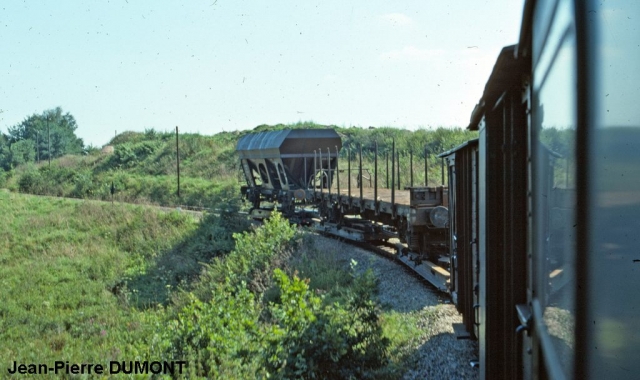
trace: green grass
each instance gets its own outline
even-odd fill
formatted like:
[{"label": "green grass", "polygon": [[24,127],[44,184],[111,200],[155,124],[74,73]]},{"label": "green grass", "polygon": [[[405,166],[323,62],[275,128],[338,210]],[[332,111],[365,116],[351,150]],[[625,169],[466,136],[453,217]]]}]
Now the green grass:
[{"label": "green grass", "polygon": [[[272,356],[279,339],[293,352],[308,345],[297,323],[310,323],[327,341],[323,349],[330,354],[348,333],[388,342],[388,348],[377,346],[389,361],[369,374],[374,378],[396,378],[411,360],[416,338],[427,331],[419,325],[424,318],[422,311],[405,314],[381,309],[367,300],[374,295],[375,281],[362,262],[355,272],[338,251],[316,243],[314,239],[291,228],[285,220],[277,219],[253,232],[231,235],[246,229],[247,223],[230,214],[206,215],[199,221],[184,213],[159,211],[149,207],[33,196],[0,191],[0,213],[3,217],[3,228],[0,232],[0,365],[8,367],[14,361],[28,363],[52,363],[59,360],[75,363],[106,363],[112,360],[188,360],[193,364],[188,377],[220,375],[229,378],[244,378],[258,372],[263,373]],[[277,317],[275,313],[288,307],[283,302],[283,290],[289,292],[295,289],[277,285],[273,278],[274,268],[284,268],[287,273],[309,280],[298,281],[303,296],[323,303],[312,310],[316,317]],[[272,332],[276,330],[289,335],[274,338]],[[370,363],[376,363],[378,356],[366,356]],[[379,331],[372,318],[379,314]]]},{"label": "green grass", "polygon": [[29,196],[0,192],[0,213],[3,217],[3,228],[0,232],[0,356],[3,360],[2,365],[9,365],[9,361],[47,363],[57,360],[68,360],[73,363],[100,362],[107,360],[130,360],[138,356],[145,356],[151,348],[147,344],[155,324],[164,312],[162,308],[154,308],[141,311],[125,302],[122,291],[115,289],[127,275],[144,272],[153,264],[154,258],[194,231],[197,225],[191,216],[174,213],[158,212],[147,208]]},{"label": "green grass", "polygon": [[433,312],[426,309],[424,310],[402,313],[390,310],[383,313],[383,335],[390,340],[389,349],[389,354],[390,362],[387,368],[387,372],[393,374],[399,374],[410,365],[415,349],[419,342],[421,337],[429,334],[428,328],[420,328],[420,320],[428,316]]}]

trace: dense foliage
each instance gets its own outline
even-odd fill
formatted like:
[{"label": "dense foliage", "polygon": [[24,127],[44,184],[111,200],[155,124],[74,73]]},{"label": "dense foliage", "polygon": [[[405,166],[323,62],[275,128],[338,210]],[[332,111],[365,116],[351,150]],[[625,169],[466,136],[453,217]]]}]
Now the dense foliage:
[{"label": "dense foliage", "polygon": [[28,163],[29,159],[22,160],[23,164],[9,171],[0,171],[0,186],[26,193],[95,199],[166,205],[185,205],[197,207],[213,207],[219,202],[237,198],[238,165],[235,153],[235,145],[224,133],[211,137],[186,134],[180,136],[180,196],[178,192],[175,135],[170,133],[161,133],[149,128],[145,133],[127,132],[114,137],[113,154],[93,150],[87,155],[66,155],[56,159],[49,165],[45,162],[38,164]]},{"label": "dense foliage", "polygon": [[0,340],[11,343],[0,345],[0,356],[21,362],[51,362],[56,361],[103,363],[113,360],[185,360],[190,363],[183,378],[312,378],[325,379],[370,377],[387,363],[388,340],[383,333],[381,310],[374,301],[376,284],[371,272],[359,273],[336,261],[331,271],[338,271],[340,280],[320,289],[295,273],[322,278],[324,270],[317,269],[332,259],[325,253],[312,262],[302,260],[312,248],[313,242],[277,214],[262,226],[249,231],[245,221],[223,214],[207,214],[201,222],[186,213],[161,211],[151,208],[36,197],[0,192],[0,212],[7,215],[5,229],[0,232],[0,275],[3,285],[0,289]]},{"label": "dense foliage", "polygon": [[322,299],[311,292],[307,283],[296,276],[290,278],[277,268],[274,274],[280,288],[280,298],[278,303],[271,303],[269,310],[275,323],[267,333],[266,370],[283,378],[307,378],[340,379],[365,378],[371,371],[386,365],[388,339],[383,337],[381,324],[379,320],[379,311],[370,296],[374,288],[374,280],[370,271],[356,278],[356,282],[347,295],[345,304],[336,303],[323,306]]},{"label": "dense foliage", "polygon": [[68,154],[78,154],[82,152],[84,147],[82,140],[75,135],[77,124],[74,117],[69,113],[63,113],[61,107],[45,111],[41,114],[33,114],[18,124],[8,128],[8,135],[0,137],[0,167],[6,171],[22,164],[59,157]]},{"label": "dense foliage", "polygon": [[[383,337],[378,308],[372,300],[376,283],[370,271],[359,275],[351,272],[352,286],[341,294],[343,302],[326,302],[309,287],[308,282],[279,269],[295,251],[301,248],[294,238],[298,232],[279,213],[275,215],[256,231],[235,234],[236,246],[233,252],[207,266],[196,291],[187,294],[186,303],[171,323],[166,336],[166,354],[171,357],[187,357],[193,365],[191,376],[248,378],[258,375],[279,378],[347,379],[355,377],[362,378],[371,371],[385,365],[388,340]],[[277,295],[271,301],[267,294],[269,289],[275,290]]]}]

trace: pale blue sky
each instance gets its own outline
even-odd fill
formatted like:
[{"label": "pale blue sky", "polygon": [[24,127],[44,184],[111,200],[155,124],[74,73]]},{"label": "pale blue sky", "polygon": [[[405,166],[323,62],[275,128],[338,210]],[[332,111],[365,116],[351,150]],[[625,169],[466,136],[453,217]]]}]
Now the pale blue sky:
[{"label": "pale blue sky", "polygon": [[460,0],[370,1],[257,1],[224,0],[158,1],[123,0],[97,1],[53,0],[3,0],[0,7],[0,131],[21,122],[26,116],[59,106],[76,117],[79,127],[76,133],[88,144],[102,146],[118,131],[152,128],[166,132],[178,125],[182,131],[211,135],[221,131],[250,129],[260,124],[288,123],[307,120],[344,126],[392,126],[409,128],[466,125],[502,46],[517,43],[523,0],[466,1]]}]

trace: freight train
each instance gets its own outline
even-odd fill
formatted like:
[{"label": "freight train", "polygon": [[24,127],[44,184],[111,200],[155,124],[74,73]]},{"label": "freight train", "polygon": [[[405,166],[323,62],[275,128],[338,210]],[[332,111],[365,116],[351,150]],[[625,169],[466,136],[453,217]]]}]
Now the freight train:
[{"label": "freight train", "polygon": [[409,186],[398,189],[400,172],[393,161],[391,186],[379,186],[377,153],[372,174],[365,174],[360,151],[357,159],[347,152],[347,169],[339,160],[342,140],[333,130],[294,130],[247,135],[239,141],[238,150],[247,183],[242,194],[253,203],[252,215],[265,218],[272,209],[263,207],[264,202],[277,203],[287,215],[339,236],[362,241],[391,241],[396,238],[402,243],[397,256],[442,290],[448,292],[463,317],[463,323],[453,327],[458,337],[478,340],[478,368],[481,379],[637,379],[640,375],[640,98],[640,3],[627,1],[526,0],[518,43],[501,51],[479,101],[471,113],[470,130],[477,130],[480,136],[438,156],[447,164],[448,186],[431,187]]}]

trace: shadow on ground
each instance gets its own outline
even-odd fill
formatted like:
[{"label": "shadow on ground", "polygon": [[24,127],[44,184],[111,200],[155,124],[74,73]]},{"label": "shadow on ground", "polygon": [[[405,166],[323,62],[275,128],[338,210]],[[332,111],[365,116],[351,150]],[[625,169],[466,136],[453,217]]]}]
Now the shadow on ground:
[{"label": "shadow on ground", "polygon": [[248,230],[251,224],[245,217],[237,214],[233,209],[217,214],[210,213],[204,215],[198,225],[197,229],[172,247],[159,253],[145,272],[131,277],[124,277],[116,282],[111,291],[126,303],[141,309],[167,303],[171,300],[171,295],[181,289],[190,290],[197,279],[202,270],[204,264],[209,263],[216,257],[230,252],[234,247],[233,234]]}]

